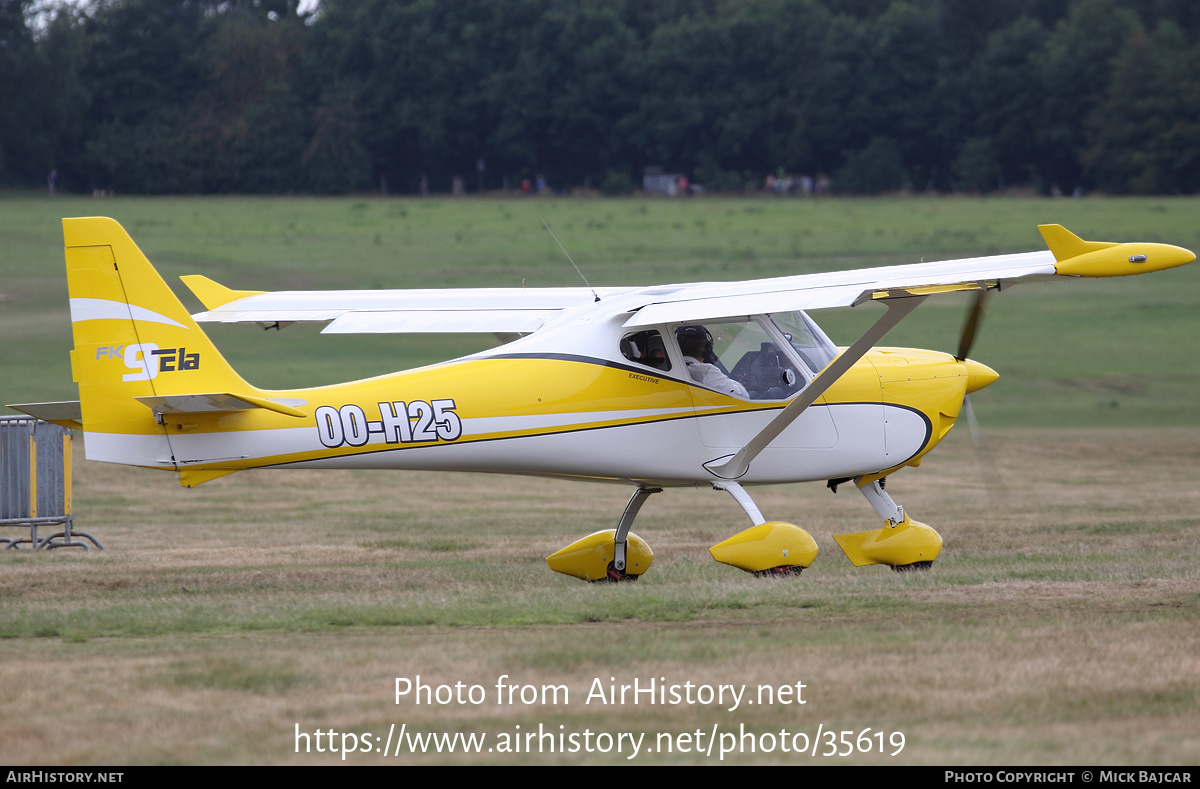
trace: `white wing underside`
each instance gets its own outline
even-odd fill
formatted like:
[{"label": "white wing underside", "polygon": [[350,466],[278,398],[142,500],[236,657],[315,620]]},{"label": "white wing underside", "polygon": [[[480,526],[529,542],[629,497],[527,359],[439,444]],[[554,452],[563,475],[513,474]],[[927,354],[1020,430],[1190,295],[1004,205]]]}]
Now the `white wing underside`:
[{"label": "white wing underside", "polygon": [[998,285],[1002,287],[1021,281],[1048,280],[1056,276],[1055,259],[1051,251],[1036,252],[803,275],[741,282],[696,284],[687,286],[667,297],[650,300],[625,324],[632,327],[682,321],[701,320],[797,310],[812,310],[851,306],[874,299],[921,295],[935,290],[974,289]]},{"label": "white wing underside", "polygon": [[[472,289],[285,291],[257,294],[237,299],[193,317],[199,322],[284,324],[294,322],[329,322],[323,333],[443,333],[533,332],[565,309],[595,301],[596,294],[588,288],[476,288]],[[609,288],[596,290],[602,299],[631,290]]]},{"label": "white wing underside", "polygon": [[1050,251],[1035,252],[734,282],[714,282],[638,288],[503,288],[351,291],[283,291],[245,296],[194,316],[199,322],[282,324],[293,322],[329,322],[323,333],[354,333],[533,332],[568,309],[594,303],[597,295],[632,315],[625,325],[632,327],[770,313],[852,306],[869,300],[1048,280],[1056,276],[1055,257]]}]

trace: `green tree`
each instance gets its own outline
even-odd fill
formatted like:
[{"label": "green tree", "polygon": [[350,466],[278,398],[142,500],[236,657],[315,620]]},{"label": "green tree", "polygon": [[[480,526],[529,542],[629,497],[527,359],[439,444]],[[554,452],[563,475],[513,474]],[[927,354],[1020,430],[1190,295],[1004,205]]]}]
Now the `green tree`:
[{"label": "green tree", "polygon": [[1078,0],[1068,15],[1052,32],[1038,58],[1040,74],[1038,81],[1042,88],[1042,106],[1034,137],[1038,145],[1038,156],[1034,166],[1045,182],[1059,185],[1065,192],[1083,183],[1083,167],[1080,157],[1087,145],[1086,121],[1103,99],[1113,74],[1114,61],[1129,39],[1141,29],[1139,21],[1132,12],[1119,8],[1113,0]]},{"label": "green tree", "polygon": [[[685,169],[700,167],[709,173],[806,168],[815,167],[810,137],[824,37],[830,19],[815,3],[761,0],[720,5],[713,13],[682,17],[660,26],[649,39],[636,64],[640,102],[635,114],[621,125],[647,161]],[[712,174],[699,174],[710,181]]]},{"label": "green tree", "polygon": [[204,191],[275,192],[292,190],[306,186],[300,164],[309,140],[309,116],[305,112],[293,80],[302,47],[303,24],[294,16],[267,16],[250,9],[236,7],[219,15],[199,57],[202,65],[201,85],[189,102],[191,136],[209,162],[200,188]]},{"label": "green tree", "polygon": [[199,163],[188,138],[187,101],[201,85],[202,71],[198,54],[207,36],[206,11],[214,6],[195,2],[158,2],[154,0],[125,0],[100,6],[87,25],[89,45],[81,77],[90,100],[85,116],[90,132],[82,148],[81,169],[90,178],[88,186],[127,192],[160,193],[199,191]]},{"label": "green tree", "polygon": [[885,147],[895,146],[911,184],[920,189],[950,180],[946,152],[958,113],[950,88],[937,17],[931,10],[906,3],[894,3],[876,18],[864,21],[838,16],[828,36],[829,45],[820,75],[820,107],[815,144],[828,169],[834,171],[849,152],[865,151],[873,140],[890,140]]},{"label": "green tree", "polygon": [[31,32],[26,23],[26,13],[31,3],[27,0],[0,0],[0,185],[14,185],[27,186],[42,182],[53,162],[44,137],[45,132],[39,110],[39,83],[43,65]]},{"label": "green tree", "polygon": [[1178,26],[1164,21],[1151,37],[1139,30],[1130,37],[1114,65],[1114,77],[1103,100],[1087,120],[1092,141],[1082,158],[1097,186],[1110,191],[1150,194],[1194,192],[1200,185],[1200,45],[1194,44]]},{"label": "green tree", "polygon": [[86,179],[79,170],[79,158],[88,130],[84,115],[91,100],[83,76],[90,44],[85,29],[85,18],[77,7],[65,5],[59,7],[48,21],[42,38],[38,43],[41,66],[37,87],[38,94],[37,111],[48,156],[45,166],[58,169],[60,190],[77,190],[86,185]]},{"label": "green tree", "polygon": [[906,185],[908,175],[903,163],[901,147],[893,138],[881,136],[872,139],[862,151],[846,151],[845,163],[837,172],[834,178],[834,187],[838,192],[856,194],[878,194],[898,190]]},{"label": "green tree", "polygon": [[[989,36],[983,50],[970,65],[963,94],[972,116],[965,138],[988,142],[987,149],[977,142],[974,151],[965,152],[965,144],[958,156],[967,156],[975,162],[974,168],[984,164],[982,159],[990,154],[995,157],[996,176],[1007,184],[1027,183],[1035,173],[1030,173],[1038,159],[1036,132],[1042,122],[1043,100],[1041,53],[1046,41],[1046,31],[1038,21],[1029,17],[1021,17],[1011,24],[995,31]],[[981,188],[977,180],[973,188]]]}]

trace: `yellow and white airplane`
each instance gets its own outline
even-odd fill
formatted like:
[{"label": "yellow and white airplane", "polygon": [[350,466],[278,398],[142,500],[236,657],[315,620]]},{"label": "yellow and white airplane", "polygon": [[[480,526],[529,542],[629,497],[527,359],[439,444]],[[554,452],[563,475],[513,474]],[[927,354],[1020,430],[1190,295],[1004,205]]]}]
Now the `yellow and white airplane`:
[{"label": "yellow and white airplane", "polygon": [[[649,567],[653,553],[629,528],[647,497],[669,486],[708,486],[732,494],[753,525],[710,549],[715,559],[754,573],[797,573],[814,561],[818,548],[808,533],[792,524],[766,520],[744,488],[752,485],[820,480],[855,484],[885,523],[877,529],[834,537],[853,563],[927,568],[943,544],[935,530],[913,520],[883,490],[886,475],[918,463],[953,427],[968,394],[996,380],[996,372],[966,358],[986,293],[1022,282],[1140,274],[1194,261],[1193,252],[1165,244],[1085,242],[1057,224],[1040,226],[1048,251],[748,281],[668,285],[659,287],[282,292],[234,291],[199,275],[182,278],[209,310],[191,317],[119,223],[107,218],[63,219],[74,346],[71,365],[81,401],[12,406],[43,419],[83,429],[87,459],[174,471],[185,488],[248,468],[383,468],[506,473],[626,483],[635,490],[616,528],[580,540],[546,559],[553,569],[588,580],[636,578]],[[250,386],[231,368],[197,323],[205,321],[283,326],[296,321],[329,322],[324,332],[493,332],[503,342],[497,348],[427,367],[333,386],[281,391]],[[874,346],[928,296],[955,291],[978,293],[958,354]],[[876,300],[888,310],[844,351],[836,347],[803,310],[852,306]]]}]

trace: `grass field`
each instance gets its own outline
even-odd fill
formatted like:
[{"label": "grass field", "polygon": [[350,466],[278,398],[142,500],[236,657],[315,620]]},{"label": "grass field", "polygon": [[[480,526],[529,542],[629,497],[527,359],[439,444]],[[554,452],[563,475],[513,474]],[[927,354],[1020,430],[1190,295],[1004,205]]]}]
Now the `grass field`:
[{"label": "grass field", "polygon": [[[625,763],[628,753],[487,753],[506,734],[535,730],[645,734],[636,762],[718,763],[717,754],[679,753],[685,732],[764,733],[885,732],[885,749],[842,758],[759,751],[730,754],[724,762],[966,764],[1196,764],[1200,757],[1200,571],[1198,567],[1200,420],[1196,407],[1199,269],[1193,266],[1151,277],[1018,289],[994,299],[974,356],[1001,372],[1000,381],[973,399],[994,451],[995,466],[982,471],[958,430],[916,470],[894,476],[888,491],[946,538],[944,554],[930,573],[904,574],[849,565],[830,535],[873,527],[875,516],[857,494],[810,485],[756,489],[763,513],[807,527],[822,553],[801,579],[761,581],[710,561],[706,548],[742,527],[744,518],[727,496],[704,490],[668,491],[647,503],[636,529],[655,548],[655,567],[637,584],[590,586],[551,573],[540,558],[579,536],[614,525],[629,492],[624,488],[505,477],[367,472],[246,472],[183,491],[166,474],[77,462],[75,500],[79,526],[106,542],[104,553],[0,554],[0,744],[9,763],[331,763],[339,755],[295,752],[296,730],[387,734],[391,723],[424,732],[487,733],[489,740],[477,756],[352,753],[347,762]],[[164,274],[204,273],[236,289],[576,284],[576,276],[540,225],[545,216],[594,285],[741,278],[1040,248],[1037,222],[1060,222],[1088,239],[1157,240],[1200,249],[1196,200],[954,200],[770,201],[270,199],[58,200],[0,196],[0,326],[8,340],[2,402],[72,398],[59,217],[104,213],[121,221]],[[258,384],[288,386],[378,373],[471,350],[487,339],[324,337],[298,326],[277,334],[229,326],[216,339],[236,367]],[[805,705],[606,705],[585,702],[592,686],[664,677],[669,683],[805,685]],[[924,304],[889,342],[953,350],[964,304]],[[393,703],[396,677],[480,686],[488,691],[483,705]],[[568,704],[495,704],[499,676],[519,685],[565,685]],[[868,316],[816,314],[837,341],[847,342]]]}]

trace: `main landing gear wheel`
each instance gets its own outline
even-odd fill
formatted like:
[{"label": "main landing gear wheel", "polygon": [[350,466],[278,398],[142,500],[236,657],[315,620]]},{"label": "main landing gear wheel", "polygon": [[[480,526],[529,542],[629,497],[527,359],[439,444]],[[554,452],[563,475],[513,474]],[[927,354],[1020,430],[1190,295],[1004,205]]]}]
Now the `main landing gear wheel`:
[{"label": "main landing gear wheel", "polygon": [[614,562],[609,562],[605,578],[592,579],[591,583],[617,583],[629,581],[636,581],[640,578],[640,574],[629,574],[623,571],[616,569]]},{"label": "main landing gear wheel", "polygon": [[929,571],[933,564],[933,560],[928,561],[920,561],[902,565],[891,565],[892,570],[896,572]]},{"label": "main landing gear wheel", "polygon": [[780,578],[800,576],[804,568],[800,566],[791,565],[789,566],[780,566],[752,572],[753,576],[759,578]]},{"label": "main landing gear wheel", "polygon": [[616,529],[598,532],[575,542],[545,559],[552,570],[591,582],[618,582],[636,579],[648,569],[653,559],[653,553],[643,539],[629,531],[639,510],[649,496],[663,489],[638,486],[628,502]]}]

